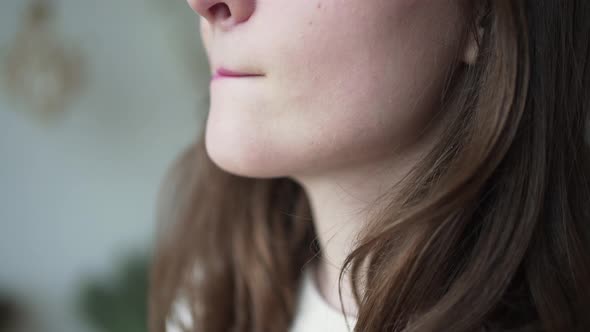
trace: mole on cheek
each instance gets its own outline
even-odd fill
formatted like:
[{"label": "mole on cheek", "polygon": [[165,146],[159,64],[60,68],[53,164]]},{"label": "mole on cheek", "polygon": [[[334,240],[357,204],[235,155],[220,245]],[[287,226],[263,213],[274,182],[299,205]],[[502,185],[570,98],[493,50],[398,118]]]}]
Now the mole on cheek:
[{"label": "mole on cheek", "polygon": [[[322,5],[319,1],[316,6],[317,9],[321,9],[322,7]],[[310,20],[308,23],[308,26],[312,26],[313,25],[313,21]]]},{"label": "mole on cheek", "polygon": [[[322,7],[322,6],[321,2],[318,2],[316,6],[317,9],[321,9]],[[309,21],[308,24],[310,26],[314,23],[311,21]]]}]

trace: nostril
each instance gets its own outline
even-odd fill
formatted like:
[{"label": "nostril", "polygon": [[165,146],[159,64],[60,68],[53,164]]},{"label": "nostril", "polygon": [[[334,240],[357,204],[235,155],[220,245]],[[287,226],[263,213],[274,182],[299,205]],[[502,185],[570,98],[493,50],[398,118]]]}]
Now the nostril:
[{"label": "nostril", "polygon": [[217,3],[209,8],[209,12],[211,16],[217,19],[225,19],[231,16],[231,13],[229,8],[227,4],[223,3]]}]

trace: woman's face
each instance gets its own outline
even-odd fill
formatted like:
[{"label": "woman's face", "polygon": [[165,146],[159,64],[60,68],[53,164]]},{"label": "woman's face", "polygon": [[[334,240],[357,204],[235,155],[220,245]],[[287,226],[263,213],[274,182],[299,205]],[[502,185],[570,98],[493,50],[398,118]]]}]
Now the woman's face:
[{"label": "woman's face", "polygon": [[205,138],[208,154],[218,166],[234,174],[253,177],[269,177],[324,173],[386,159],[414,143],[412,138],[434,114],[446,72],[456,57],[462,55],[461,37],[464,30],[464,13],[459,0],[228,0],[187,0],[192,8],[201,15],[201,34],[207,53],[212,74],[220,67],[238,72],[263,75],[255,77],[223,77],[212,80],[210,87],[210,111],[207,120]]}]

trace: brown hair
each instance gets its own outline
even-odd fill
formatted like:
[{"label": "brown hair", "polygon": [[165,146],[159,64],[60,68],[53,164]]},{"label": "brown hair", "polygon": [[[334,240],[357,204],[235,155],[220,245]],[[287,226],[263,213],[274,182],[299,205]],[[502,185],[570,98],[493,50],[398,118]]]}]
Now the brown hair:
[{"label": "brown hair", "polygon": [[[482,29],[478,59],[474,65],[458,65],[441,97],[441,134],[437,144],[396,187],[397,194],[386,197],[387,207],[368,223],[342,271],[350,270],[359,310],[355,331],[473,331],[477,330],[544,331],[590,331],[590,151],[584,137],[590,103],[590,2],[585,0],[493,0],[474,8],[472,34]],[[240,177],[222,171],[207,157],[202,138],[181,156],[165,182],[159,214],[164,222],[153,265],[150,295],[150,327],[153,332],[164,331],[166,319],[173,319],[173,302],[184,297],[194,317],[190,331],[287,331],[294,316],[298,285],[303,265],[319,254],[308,200],[301,187],[289,178],[259,179]]]}]

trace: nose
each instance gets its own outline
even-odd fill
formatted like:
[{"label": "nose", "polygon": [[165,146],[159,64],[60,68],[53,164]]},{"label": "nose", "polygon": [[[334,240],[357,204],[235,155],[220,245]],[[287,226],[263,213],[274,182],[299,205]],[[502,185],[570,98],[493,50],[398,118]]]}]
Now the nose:
[{"label": "nose", "polygon": [[198,14],[207,20],[212,25],[218,25],[224,28],[228,28],[234,25],[247,21],[251,16],[255,10],[256,0],[187,0],[191,8]]}]

